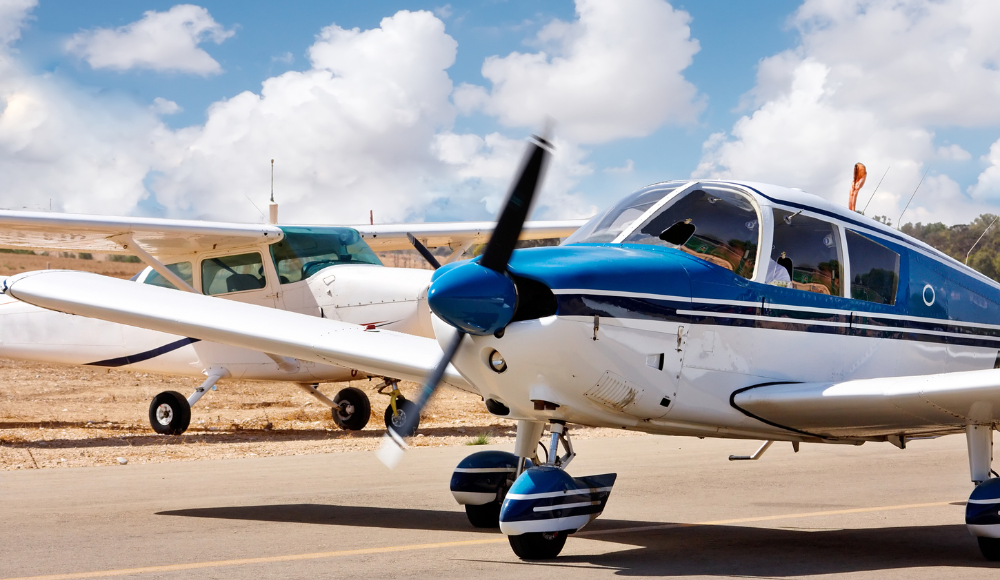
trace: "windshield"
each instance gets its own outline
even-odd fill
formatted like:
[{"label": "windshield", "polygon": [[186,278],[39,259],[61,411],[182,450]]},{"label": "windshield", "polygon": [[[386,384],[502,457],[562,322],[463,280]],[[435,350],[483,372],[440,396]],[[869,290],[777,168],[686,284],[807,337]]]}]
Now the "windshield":
[{"label": "windshield", "polygon": [[624,243],[660,245],[675,248],[731,271],[748,279],[753,276],[756,259],[760,229],[758,216],[750,199],[735,191],[718,185],[707,185],[702,188],[693,190],[672,201],[648,219],[626,239]]},{"label": "windshield", "polygon": [[606,243],[611,242],[649,209],[664,197],[674,191],[687,182],[681,181],[671,181],[652,185],[631,194],[607,210],[598,214],[564,241],[563,245],[575,243]]},{"label": "windshield", "polygon": [[285,237],[270,247],[281,284],[289,284],[308,278],[322,269],[332,265],[343,264],[363,264],[382,265],[379,259],[356,230],[344,227],[281,227]]}]

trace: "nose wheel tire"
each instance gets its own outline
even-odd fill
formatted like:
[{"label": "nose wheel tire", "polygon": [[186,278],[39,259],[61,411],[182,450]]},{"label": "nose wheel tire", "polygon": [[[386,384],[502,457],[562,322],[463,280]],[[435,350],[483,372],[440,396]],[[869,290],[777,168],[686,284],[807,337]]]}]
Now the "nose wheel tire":
[{"label": "nose wheel tire", "polygon": [[515,554],[523,560],[543,560],[552,559],[558,556],[565,544],[568,535],[566,531],[553,532],[529,533],[508,536],[509,543]]},{"label": "nose wheel tire", "polygon": [[384,417],[386,429],[391,428],[403,437],[408,437],[414,434],[419,424],[419,419],[414,423],[412,432],[408,433],[401,433],[399,430],[409,415],[416,414],[416,405],[401,396],[397,396],[396,401],[396,407],[397,413],[393,414],[392,405],[387,406]]},{"label": "nose wheel tire", "polygon": [[475,528],[499,528],[499,520],[502,503],[498,501],[494,501],[487,504],[481,505],[474,505],[466,504],[465,509],[469,521]]},{"label": "nose wheel tire", "polygon": [[149,420],[154,431],[160,434],[179,435],[186,431],[190,423],[191,415],[191,408],[186,398],[178,392],[172,391],[166,391],[156,395],[149,406]]},{"label": "nose wheel tire", "polygon": [[362,430],[367,424],[371,415],[371,406],[367,395],[359,389],[352,387],[340,390],[332,401],[339,406],[331,409],[333,419],[340,428],[347,430]]}]

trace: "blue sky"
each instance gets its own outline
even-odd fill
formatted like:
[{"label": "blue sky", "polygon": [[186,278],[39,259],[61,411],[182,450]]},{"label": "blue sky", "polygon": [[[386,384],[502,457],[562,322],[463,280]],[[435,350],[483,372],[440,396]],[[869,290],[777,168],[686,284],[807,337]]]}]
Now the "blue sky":
[{"label": "blue sky", "polygon": [[[899,117],[897,103],[912,99],[923,75],[935,78],[934,62],[924,72],[907,70],[902,55],[911,39],[890,18],[910,18],[908,28],[939,27],[945,44],[927,50],[963,50],[997,14],[986,7],[976,22],[943,22],[930,1],[911,0],[897,13],[899,3],[857,0],[849,10],[831,9],[829,3],[782,0],[755,2],[728,0],[665,3],[658,0],[634,0],[621,23],[651,37],[627,58],[637,67],[630,76],[598,71],[574,91],[549,85],[553,103],[581,100],[593,87],[634,85],[637,92],[694,87],[685,103],[650,111],[648,127],[627,118],[633,129],[587,136],[574,128],[588,123],[586,111],[564,124],[556,109],[557,133],[567,135],[567,166],[557,170],[551,204],[538,210],[548,218],[586,214],[649,182],[686,177],[739,177],[796,186],[841,202],[854,160],[866,162],[873,179],[862,200],[886,167],[893,166],[874,213],[895,213],[926,169],[932,178],[913,218],[959,222],[993,209],[1000,195],[1000,175],[991,175],[990,147],[998,139],[998,118],[970,118],[983,103],[965,103],[954,94],[950,106]],[[186,152],[206,149],[210,110],[246,91],[261,95],[263,81],[296,72],[306,75],[320,67],[308,55],[325,26],[372,31],[402,10],[432,12],[458,46],[446,74],[455,89],[464,84],[480,86],[479,105],[429,120],[430,132],[403,155],[413,164],[445,135],[484,139],[492,133],[516,142],[532,131],[532,122],[511,122],[520,100],[533,98],[530,83],[504,97],[482,73],[485,60],[519,53],[571,58],[573,37],[590,33],[576,3],[570,1],[394,2],[292,2],[280,6],[262,2],[198,2],[214,27],[228,36],[216,42],[202,38],[196,46],[218,63],[219,71],[207,74],[137,65],[101,66],[67,44],[73,36],[104,29],[114,31],[142,20],[147,12],[166,13],[178,4],[152,1],[82,2],[10,0],[29,4],[22,17],[19,37],[8,43],[9,56],[24,79],[57,84],[56,91],[86,112],[107,106],[106,116],[124,124],[100,137],[103,157],[130,156],[130,182],[115,185],[118,193],[96,201],[79,194],[51,192],[61,184],[44,184],[44,163],[18,181],[33,188],[31,200],[0,187],[0,204],[28,207],[54,195],[59,209],[256,220],[246,207],[228,210],[226,203],[206,203],[220,184],[232,182],[232,173],[196,183],[189,175],[218,165],[226,150],[212,151],[215,162],[192,160]],[[470,167],[517,161],[510,144],[481,149],[481,156],[445,176],[438,166],[413,169],[391,185],[367,175],[348,175],[331,168],[332,177],[294,183],[293,215],[344,221],[356,220],[365,205],[383,205],[393,219],[480,219],[488,216],[504,186],[497,170],[480,173]],[[644,31],[626,18],[656,7],[660,4],[689,23],[689,32],[664,20],[663,47],[698,44],[688,66],[659,53],[658,29]],[[137,141],[177,142],[177,152],[136,155],[133,142],[114,143],[114,134],[137,131],[145,123],[162,123],[155,137],[135,135]],[[309,203],[342,183],[361,183],[343,203],[312,212]],[[261,160],[272,155],[288,168],[289,148],[276,144],[251,148],[256,176]],[[897,34],[899,49],[872,48],[868,59],[852,34],[871,29],[862,42]],[[616,123],[614,98],[593,99],[593,118]],[[158,99],[175,103],[180,110],[148,120],[139,113]],[[972,84],[989,82],[988,53],[982,67],[953,73]],[[552,47],[541,37],[557,21],[573,29]],[[379,195],[385,187],[412,187],[413,203]],[[674,63],[677,77],[645,86],[647,76]],[[819,97],[794,84],[809,78],[826,88]],[[858,137],[832,142],[827,135],[852,127]],[[758,80],[762,61],[777,73]],[[240,192],[234,189],[223,196],[232,207]],[[85,165],[84,160],[55,160],[52,164]],[[374,159],[373,166],[392,168],[391,160]],[[512,62],[504,78],[520,78]],[[849,86],[855,76],[866,80],[860,89]],[[281,133],[282,138],[298,143],[302,136]],[[353,51],[346,39],[333,50]],[[106,179],[115,169],[104,167],[99,179]],[[803,130],[786,138],[789,125]],[[323,164],[322,155],[302,163]],[[339,134],[336,124],[330,126],[331,140]],[[457,90],[447,103],[460,103]],[[296,120],[284,119],[277,130]],[[80,181],[99,178],[81,174]]]}]

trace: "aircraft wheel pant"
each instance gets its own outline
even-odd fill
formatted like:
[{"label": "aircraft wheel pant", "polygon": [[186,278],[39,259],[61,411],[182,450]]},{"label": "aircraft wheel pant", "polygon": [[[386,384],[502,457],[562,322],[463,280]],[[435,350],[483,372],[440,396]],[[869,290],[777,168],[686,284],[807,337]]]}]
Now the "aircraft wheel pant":
[{"label": "aircraft wheel pant", "polygon": [[972,493],[966,505],[966,522],[970,533],[977,538],[981,552],[986,559],[992,561],[1000,561],[1000,506],[1000,478],[993,478],[985,481],[977,486]]},{"label": "aircraft wheel pant", "polygon": [[397,414],[393,413],[392,405],[387,406],[384,417],[385,423],[387,429],[393,429],[398,434],[403,437],[408,437],[413,435],[419,425],[419,420],[413,424],[413,427],[410,433],[402,433],[400,430],[408,415],[417,413],[416,405],[408,400],[401,396],[397,396],[396,401],[396,406]]},{"label": "aircraft wheel pant", "polygon": [[367,395],[359,389],[352,387],[340,390],[332,401],[339,406],[331,409],[333,419],[338,426],[346,430],[362,430],[367,424],[371,415],[371,406]]},{"label": "aircraft wheel pant", "polygon": [[[475,453],[463,459],[455,469],[451,479],[450,488],[457,502],[464,506],[470,523],[477,528],[498,528],[502,502],[507,490],[513,482],[517,470],[518,456],[508,452],[490,450]],[[527,461],[527,466],[531,467],[531,462]]]},{"label": "aircraft wheel pant", "polygon": [[514,483],[504,499],[500,514],[500,530],[506,535],[513,550],[521,559],[550,559],[556,557],[564,546],[567,536],[579,530],[602,513],[616,478],[616,474],[607,474],[574,478],[561,469],[550,466],[541,466],[525,470]]},{"label": "aircraft wheel pant", "polygon": [[172,391],[166,391],[154,396],[149,408],[149,417],[152,428],[158,433],[162,434],[179,435],[186,431],[190,423],[191,415],[191,408],[186,398],[178,392]]}]

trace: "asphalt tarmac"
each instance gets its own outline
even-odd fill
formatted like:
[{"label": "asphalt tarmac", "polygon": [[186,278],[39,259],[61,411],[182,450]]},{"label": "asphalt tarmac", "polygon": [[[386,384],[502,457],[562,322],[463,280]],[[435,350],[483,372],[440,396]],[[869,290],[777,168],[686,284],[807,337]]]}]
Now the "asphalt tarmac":
[{"label": "asphalt tarmac", "polygon": [[887,444],[867,444],[861,447],[804,445],[797,455],[788,443],[776,444],[758,461],[729,462],[728,454],[751,454],[759,442],[643,436],[575,441],[578,456],[568,470],[575,475],[618,472],[618,479],[604,515],[568,541],[560,559],[539,564],[518,561],[500,532],[473,529],[447,489],[451,471],[461,458],[483,446],[412,449],[393,472],[384,468],[370,452],[102,467],[0,472],[0,578],[355,578],[505,578],[528,575],[583,579],[619,576],[893,578],[996,578],[999,565],[984,561],[964,525],[964,502],[971,491],[964,436],[911,442],[905,452]]}]

